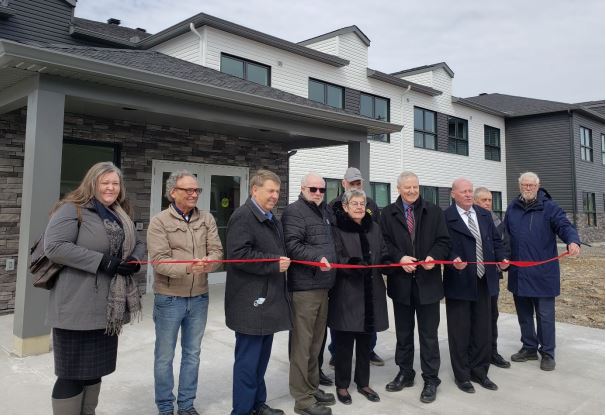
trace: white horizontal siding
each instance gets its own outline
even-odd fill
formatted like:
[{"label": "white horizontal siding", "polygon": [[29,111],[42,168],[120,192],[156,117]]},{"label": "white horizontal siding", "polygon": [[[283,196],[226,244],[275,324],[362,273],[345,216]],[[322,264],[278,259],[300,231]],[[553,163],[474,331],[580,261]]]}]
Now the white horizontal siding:
[{"label": "white horizontal siding", "polygon": [[199,37],[190,31],[177,37],[156,46],[152,48],[153,50],[181,59],[199,64],[200,62],[200,46]]},{"label": "white horizontal siding", "polygon": [[336,36],[331,38],[319,41],[312,44],[306,45],[308,48],[316,50],[321,52],[338,56],[339,52],[338,45],[338,39]]}]

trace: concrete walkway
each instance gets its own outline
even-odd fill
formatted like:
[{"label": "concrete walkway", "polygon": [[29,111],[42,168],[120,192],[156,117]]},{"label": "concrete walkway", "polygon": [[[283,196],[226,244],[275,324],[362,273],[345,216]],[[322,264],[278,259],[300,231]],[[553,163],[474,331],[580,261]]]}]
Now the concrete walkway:
[{"label": "concrete walkway", "polygon": [[[387,362],[384,367],[371,367],[371,385],[381,396],[381,403],[371,403],[355,391],[355,385],[350,390],[354,403],[348,407],[339,403],[332,407],[334,414],[605,414],[605,393],[604,330],[595,329],[565,324],[557,324],[557,369],[553,373],[539,370],[539,362],[513,363],[510,369],[491,368],[489,375],[500,388],[495,392],[486,390],[476,385],[476,393],[471,395],[458,390],[455,386],[449,360],[444,311],[442,306],[442,323],[439,330],[442,364],[440,375],[442,381],[436,402],[429,404],[420,403],[419,398],[422,387],[417,349],[415,364],[417,375],[415,386],[396,393],[387,393],[383,387],[398,373],[394,361],[395,334],[392,315],[389,330],[379,334],[377,352]],[[152,298],[148,295],[144,300],[144,317],[142,322],[126,327],[120,341],[117,371],[103,380],[98,414],[154,414],[153,358],[154,330],[151,315]],[[0,414],[47,414],[51,412],[50,399],[54,378],[52,354],[23,358],[11,355],[13,315],[0,316]],[[198,392],[195,404],[200,412],[206,414],[223,414],[230,413],[234,334],[224,326],[223,301],[224,285],[211,285],[211,299],[208,323],[203,341]],[[288,389],[288,377],[287,332],[275,335],[273,351],[266,378],[270,405],[292,413],[294,404]],[[500,318],[500,352],[507,358],[519,349],[519,329],[515,315],[502,314]],[[334,372],[325,366],[326,373],[333,377]],[[176,360],[180,358],[178,346]]]}]

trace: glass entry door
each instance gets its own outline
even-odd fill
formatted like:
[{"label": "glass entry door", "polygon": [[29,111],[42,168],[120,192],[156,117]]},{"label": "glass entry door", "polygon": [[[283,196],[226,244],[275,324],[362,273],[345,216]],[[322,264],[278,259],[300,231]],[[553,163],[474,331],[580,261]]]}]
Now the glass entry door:
[{"label": "glass entry door", "polygon": [[[223,248],[225,249],[227,224],[234,210],[244,203],[248,195],[248,168],[219,165],[199,164],[168,161],[152,160],[152,188],[150,206],[150,218],[168,207],[169,202],[165,195],[166,189],[166,181],[172,172],[186,169],[197,177],[199,186],[203,189],[198,201],[198,208],[211,213],[215,219]],[[220,267],[217,272],[209,274],[209,283],[220,283],[225,281],[224,267]],[[148,293],[152,291],[153,277],[152,267],[148,267],[147,280],[147,287]]]}]

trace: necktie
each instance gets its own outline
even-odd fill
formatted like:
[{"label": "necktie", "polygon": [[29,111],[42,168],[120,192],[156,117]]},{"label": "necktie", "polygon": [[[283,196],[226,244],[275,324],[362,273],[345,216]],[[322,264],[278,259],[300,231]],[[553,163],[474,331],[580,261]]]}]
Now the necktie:
[{"label": "necktie", "polygon": [[[476,243],[476,262],[482,262],[483,260],[482,242],[480,233],[478,228],[471,214],[471,211],[466,211],[468,218],[468,227],[475,239]],[[485,268],[483,264],[477,264],[477,273],[478,277],[482,278],[485,272]]]},{"label": "necktie", "polygon": [[407,222],[407,227],[410,235],[413,240],[414,238],[415,221],[414,218],[413,207],[410,205],[408,205],[406,213],[408,215],[406,216]]}]

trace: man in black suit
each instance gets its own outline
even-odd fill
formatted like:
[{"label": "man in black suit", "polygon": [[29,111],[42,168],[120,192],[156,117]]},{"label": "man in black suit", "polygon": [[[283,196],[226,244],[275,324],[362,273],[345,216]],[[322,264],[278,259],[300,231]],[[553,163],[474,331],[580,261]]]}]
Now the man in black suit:
[{"label": "man in black suit", "polygon": [[490,212],[473,204],[473,184],[465,178],[459,178],[453,182],[451,194],[455,202],[444,213],[452,244],[449,259],[456,263],[446,266],[444,272],[444,291],[446,299],[447,326],[450,355],[456,385],[465,393],[474,393],[475,389],[470,381],[478,383],[483,387],[490,390],[497,390],[498,386],[487,377],[492,350],[491,309],[491,296],[497,295],[499,287],[496,265],[485,265],[481,262],[501,261],[502,268],[507,268],[506,257],[501,237],[494,224]]},{"label": "man in black suit", "polygon": [[[399,391],[414,384],[415,371],[413,369],[415,313],[417,319],[420,347],[421,366],[424,385],[420,400],[425,403],[434,401],[440,380],[438,376],[440,357],[438,337],[438,329],[440,318],[440,301],[443,297],[441,269],[433,264],[425,264],[421,266],[405,265],[388,273],[387,292],[393,301],[397,340],[395,360],[400,369],[395,379],[386,385],[386,390],[392,392]],[[445,260],[450,250],[450,239],[442,211],[439,207],[421,198],[419,192],[419,180],[416,174],[409,172],[402,172],[398,179],[398,190],[400,194],[396,202],[385,207],[381,213],[381,226],[385,242],[391,258],[398,259],[400,263],[409,263],[417,261]]]}]

